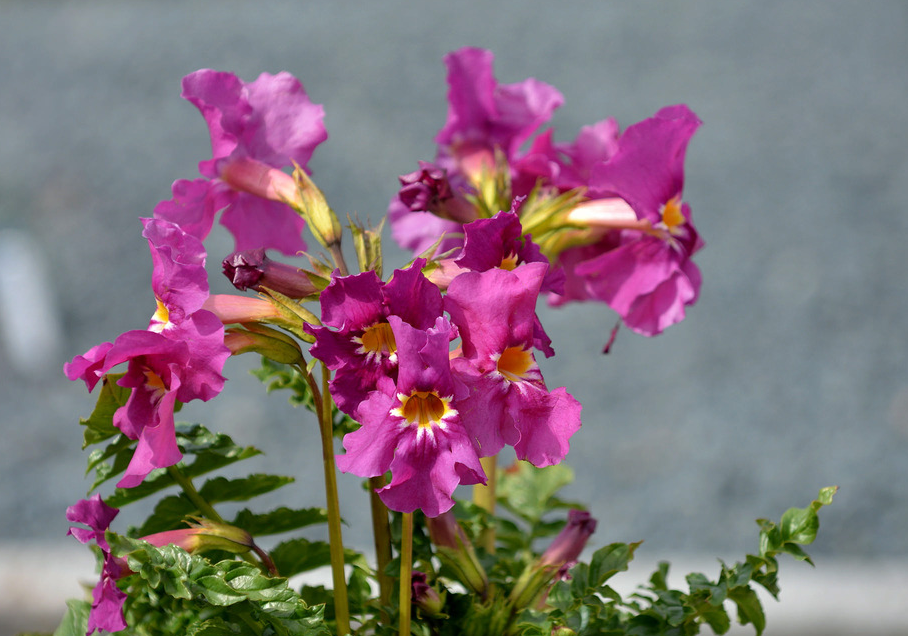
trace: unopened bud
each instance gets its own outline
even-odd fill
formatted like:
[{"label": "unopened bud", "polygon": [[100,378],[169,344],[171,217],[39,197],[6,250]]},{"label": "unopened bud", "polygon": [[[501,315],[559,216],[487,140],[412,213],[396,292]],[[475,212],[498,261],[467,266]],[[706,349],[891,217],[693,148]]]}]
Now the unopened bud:
[{"label": "unopened bud", "polygon": [[296,340],[277,330],[256,323],[248,323],[243,328],[235,327],[226,330],[224,342],[234,356],[249,352],[255,352],[273,361],[284,364],[296,364],[303,361],[302,351]]},{"label": "unopened bud", "polygon": [[451,512],[449,511],[433,518],[428,516],[426,520],[431,540],[436,547],[436,553],[443,562],[453,569],[460,582],[484,598],[489,584],[487,574],[478,559],[473,546]]},{"label": "unopened bud", "polygon": [[275,306],[269,301],[259,298],[244,296],[221,294],[209,295],[203,305],[203,309],[210,311],[218,317],[224,325],[256,322],[262,322],[280,318],[281,314]]},{"label": "unopened bud", "polygon": [[140,538],[157,547],[173,544],[191,553],[203,552],[210,550],[222,550],[237,554],[245,553],[252,549],[255,545],[251,536],[245,530],[220,522],[216,522],[205,519],[198,519],[187,528],[161,532]]},{"label": "unopened bud", "polygon": [[510,595],[514,607],[521,609],[544,601],[552,584],[566,575],[568,570],[575,564],[586,543],[595,530],[597,523],[588,512],[573,509],[568,512],[568,523],[536,562],[527,566],[518,579]]},{"label": "unopened bud", "polygon": [[435,589],[429,586],[427,582],[427,575],[421,571],[413,570],[411,577],[411,595],[412,603],[418,607],[426,616],[433,617],[443,617],[442,609],[444,605],[444,601]]},{"label": "unopened bud", "polygon": [[235,159],[223,160],[218,166],[220,178],[229,185],[236,190],[250,193],[263,198],[288,204],[295,209],[299,209],[302,203],[293,177],[273,167],[253,159],[244,157]]},{"label": "unopened bud", "polygon": [[309,224],[311,232],[323,247],[328,248],[339,245],[341,241],[342,228],[335,214],[328,204],[323,194],[303,169],[297,165],[293,175],[301,202],[301,206],[299,210]]},{"label": "unopened bud", "polygon": [[242,291],[249,289],[262,292],[264,288],[272,289],[292,299],[302,299],[316,294],[320,291],[304,270],[271,259],[266,256],[265,249],[258,249],[235,252],[223,260],[222,265],[224,273],[236,288]]}]

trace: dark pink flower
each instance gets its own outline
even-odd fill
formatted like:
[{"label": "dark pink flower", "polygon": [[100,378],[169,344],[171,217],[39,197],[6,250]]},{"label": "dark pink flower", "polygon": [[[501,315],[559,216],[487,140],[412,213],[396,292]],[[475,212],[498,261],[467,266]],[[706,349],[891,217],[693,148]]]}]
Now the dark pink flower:
[{"label": "dark pink flower", "polygon": [[373,271],[346,277],[335,276],[320,296],[323,327],[308,326],[305,328],[317,338],[310,352],[336,373],[331,383],[331,393],[340,409],[355,417],[357,407],[385,376],[396,380],[398,362],[397,343],[389,322],[389,315],[397,316],[417,329],[424,330],[434,325],[437,318],[442,315],[442,302],[440,290],[425,278],[420,270],[426,261],[418,259],[409,268],[396,271],[388,283],[383,283]]},{"label": "dark pink flower", "polygon": [[453,507],[452,495],[458,484],[485,483],[485,477],[474,446],[464,428],[460,415],[455,407],[455,386],[449,363],[449,343],[456,333],[447,319],[439,317],[432,328],[421,331],[393,315],[387,318],[396,342],[399,368],[396,381],[385,376],[357,409],[362,428],[345,436],[343,442],[346,453],[336,457],[338,469],[364,477],[375,477],[391,471],[391,482],[379,491],[380,499],[392,510],[408,513],[420,508],[427,516],[435,517]]},{"label": "dark pink flower", "polygon": [[570,437],[579,429],[581,406],[563,387],[550,392],[546,386],[532,352],[535,340],[535,306],[547,265],[538,262],[524,264],[511,271],[500,269],[463,273],[450,283],[444,304],[462,338],[462,356],[451,361],[456,378],[469,387],[469,393],[457,403],[469,434],[479,444],[481,456],[496,455],[506,443],[514,447],[518,458],[527,460],[537,466],[546,466],[560,462],[568,451]]},{"label": "dark pink flower", "polygon": [[206,179],[191,181],[179,180],[173,184],[173,199],[161,202],[155,209],[155,216],[173,221],[202,240],[206,237],[219,210],[224,209],[220,222],[234,234],[237,250],[271,248],[293,255],[306,248],[301,236],[303,219],[282,201],[293,198],[295,189],[291,178],[279,170],[295,164],[305,168],[316,146],[328,137],[323,124],[323,108],[310,101],[301,83],[288,73],[273,75],[264,73],[251,83],[245,83],[233,74],[204,69],[184,77],[182,96],[197,107],[209,126],[213,158],[199,163],[199,170]]},{"label": "dark pink flower", "polygon": [[127,437],[139,441],[132,459],[118,487],[133,487],[139,484],[151,470],[172,465],[181,459],[174,432],[174,409],[176,401],[187,402],[196,399],[206,401],[219,393],[225,383],[221,371],[230,353],[224,343],[224,327],[216,315],[202,308],[208,297],[207,277],[204,267],[205,253],[200,241],[167,221],[145,219],[143,235],[148,239],[154,265],[152,285],[158,306],[147,330],[132,330],[120,335],[114,342],[100,344],[63,366],[70,380],[82,379],[91,391],[104,375],[120,364],[127,363],[126,373],[117,384],[133,389],[126,404],[114,414],[113,422]]},{"label": "dark pink flower", "polygon": [[450,196],[442,206],[414,207],[410,182],[416,174],[402,176],[402,191],[390,202],[389,213],[393,238],[404,248],[418,254],[434,244],[443,234],[447,235],[439,247],[440,254],[461,244],[460,225],[479,217],[479,213],[466,197],[475,193],[475,182],[484,171],[490,172],[496,169],[496,152],[512,166],[518,164],[523,156],[519,149],[563,102],[563,97],[554,87],[533,78],[511,84],[499,84],[493,73],[494,55],[489,50],[467,47],[448,54],[444,59],[447,71],[449,109],[446,122],[435,138],[438,148],[435,164],[421,164],[421,169],[429,166],[443,171],[450,184]]},{"label": "dark pink flower", "polygon": [[67,521],[88,525],[90,529],[74,526],[67,532],[82,543],[96,542],[104,556],[100,579],[92,594],[92,606],[89,614],[87,636],[96,631],[119,632],[127,627],[123,612],[123,605],[127,596],[116,584],[117,580],[128,573],[128,569],[123,562],[112,556],[104,534],[119,511],[104,503],[98,493],[89,499],[81,500],[66,510]]}]

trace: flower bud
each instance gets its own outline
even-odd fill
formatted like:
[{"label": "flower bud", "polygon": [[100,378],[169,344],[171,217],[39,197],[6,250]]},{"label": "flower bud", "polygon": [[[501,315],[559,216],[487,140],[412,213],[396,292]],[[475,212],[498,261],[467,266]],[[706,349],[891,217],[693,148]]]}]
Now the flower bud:
[{"label": "flower bud", "polygon": [[443,617],[442,609],[444,605],[444,601],[435,589],[429,586],[427,582],[427,575],[421,571],[413,570],[411,577],[411,595],[412,603],[418,607],[426,616],[433,617]]},{"label": "flower bud", "polygon": [[264,299],[244,296],[221,294],[213,294],[208,297],[203,305],[203,309],[210,311],[216,315],[224,325],[231,324],[262,322],[282,317],[280,311],[270,302]]},{"label": "flower bud", "polygon": [[568,570],[575,564],[587,541],[595,530],[597,523],[588,512],[573,509],[568,512],[568,523],[536,562],[527,566],[518,579],[509,597],[516,608],[521,609],[544,601],[552,584],[566,575]]},{"label": "flower bud", "polygon": [[264,357],[282,364],[296,364],[303,361],[302,351],[297,342],[292,338],[281,332],[259,324],[249,323],[243,328],[236,327],[228,329],[225,333],[225,344],[234,355],[250,352],[258,353]]},{"label": "flower bud", "polygon": [[435,517],[427,517],[426,519],[431,541],[436,547],[437,556],[446,564],[454,570],[459,581],[467,587],[484,598],[488,588],[488,577],[464,531],[457,522],[453,514],[449,511]]},{"label": "flower bud", "polygon": [[293,176],[301,202],[301,207],[297,209],[303,215],[310,227],[312,233],[321,245],[327,249],[340,245],[342,233],[341,225],[336,215],[328,205],[324,195],[303,169],[297,166],[293,173]]},{"label": "flower bud", "polygon": [[220,522],[216,522],[205,519],[198,519],[187,528],[167,531],[145,536],[140,538],[157,547],[173,544],[191,553],[213,550],[222,550],[237,554],[248,552],[255,545],[251,536],[245,530]]},{"label": "flower bud", "polygon": [[298,210],[302,203],[294,178],[280,170],[259,161],[246,157],[227,160],[222,160],[218,166],[221,179],[236,190],[250,193],[263,198],[287,204]]},{"label": "flower bud", "polygon": [[272,289],[292,299],[301,299],[317,294],[319,290],[304,270],[267,258],[264,248],[235,252],[223,260],[222,265],[224,273],[236,288],[242,291],[249,289],[261,291],[265,288]]}]

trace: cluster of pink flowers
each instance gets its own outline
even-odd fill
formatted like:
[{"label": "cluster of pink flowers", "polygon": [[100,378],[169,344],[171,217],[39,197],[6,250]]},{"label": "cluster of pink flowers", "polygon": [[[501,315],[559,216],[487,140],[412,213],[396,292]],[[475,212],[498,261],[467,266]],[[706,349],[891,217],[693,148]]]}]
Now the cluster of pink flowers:
[{"label": "cluster of pink flowers", "polygon": [[527,200],[517,209],[524,227],[566,277],[562,292],[548,295],[553,306],[572,301],[602,301],[615,310],[630,329],[651,337],[684,318],[686,307],[696,302],[701,280],[699,270],[690,258],[704,245],[692,223],[690,207],[682,198],[684,160],[687,144],[701,122],[686,105],[670,106],[620,132],[613,118],[583,128],[573,142],[555,143],[551,128],[533,138],[527,149],[522,148],[563,102],[561,94],[553,87],[532,78],[516,84],[498,84],[493,74],[493,54],[482,49],[464,48],[445,57],[450,88],[448,120],[435,138],[439,149],[434,163],[420,162],[420,170],[401,177],[401,190],[388,207],[394,238],[403,247],[420,254],[445,235],[438,248],[442,252],[463,245],[463,223],[496,213],[483,199],[484,187],[495,178],[507,184],[506,197]]},{"label": "cluster of pink flowers", "polygon": [[[564,99],[555,88],[534,79],[502,86],[494,79],[490,52],[468,47],[447,55],[450,112],[437,137],[437,159],[400,178],[401,189],[388,208],[395,240],[416,253],[428,252],[383,282],[373,270],[345,277],[336,272],[320,295],[321,323],[305,325],[315,342],[309,352],[334,373],[329,389],[338,407],[362,425],[343,439],[345,453],[337,456],[338,469],[364,477],[392,476],[379,495],[390,509],[437,517],[452,508],[455,487],[487,481],[480,460],[511,446],[519,459],[544,467],[562,461],[580,424],[581,405],[563,388],[548,390],[534,353],[555,354],[534,308],[541,293],[553,304],[594,299],[610,305],[633,331],[653,336],[682,318],[699,293],[700,273],[690,258],[702,245],[682,196],[684,154],[699,121],[685,105],[671,106],[621,132],[612,118],[583,129],[572,143],[555,143],[550,129],[533,137]],[[240,288],[257,287],[266,275],[307,297],[318,292],[308,279],[295,287],[294,270],[265,258],[266,248],[292,256],[306,249],[300,185],[284,169],[305,168],[316,147],[327,138],[321,106],[311,102],[300,82],[288,74],[264,75],[248,84],[229,73],[200,70],[183,79],[183,96],[200,110],[209,128],[213,157],[199,163],[200,178],[173,182],[172,198],[157,204],[152,218],[142,220],[153,261],[152,287],[158,307],[146,329],[131,330],[76,357],[64,367],[70,380],[83,379],[90,391],[119,365],[127,365],[117,384],[132,390],[128,401],[114,414],[113,425],[138,445],[119,487],[137,487],[153,469],[170,467],[181,459],[173,425],[176,403],[214,398],[224,387],[223,367],[232,350],[223,325],[260,319],[266,300],[256,299],[258,314],[243,313],[243,303],[209,296],[203,243],[217,218],[234,235],[238,255],[225,266]],[[118,564],[108,558],[89,627],[112,630],[122,623]],[[94,531],[73,530],[81,541],[95,540],[105,549],[103,532],[115,514],[93,499],[71,509],[70,519],[88,523]]]},{"label": "cluster of pink flowers", "polygon": [[[501,244],[503,228],[520,224],[513,213],[503,213],[488,221],[477,221],[467,226],[476,238],[467,243],[457,265],[459,273],[448,282],[445,294],[421,272],[426,262],[421,258],[383,284],[373,272],[335,278],[321,296],[323,326],[307,328],[317,339],[310,352],[336,372],[330,388],[338,406],[363,426],[343,439],[346,453],[337,457],[339,469],[364,477],[377,477],[391,470],[392,481],[378,493],[389,508],[407,513],[419,509],[432,518],[452,508],[455,486],[483,483],[487,480],[478,458],[497,455],[506,444],[513,447],[518,458],[542,467],[561,462],[568,450],[568,440],[580,427],[580,404],[562,388],[548,391],[535,359],[534,349],[549,346],[535,313],[536,302],[549,269],[547,262],[514,260],[484,267],[472,249]],[[534,253],[530,240],[524,237],[526,252]]]}]

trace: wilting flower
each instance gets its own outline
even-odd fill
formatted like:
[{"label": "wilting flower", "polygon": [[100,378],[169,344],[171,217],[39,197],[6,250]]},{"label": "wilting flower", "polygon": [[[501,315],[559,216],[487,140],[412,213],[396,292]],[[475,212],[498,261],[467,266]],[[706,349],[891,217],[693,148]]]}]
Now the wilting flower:
[{"label": "wilting flower", "polygon": [[389,282],[383,283],[372,270],[358,275],[342,277],[336,275],[320,296],[322,327],[307,325],[306,330],[315,336],[316,342],[310,350],[312,355],[325,363],[329,369],[336,370],[331,384],[331,393],[340,409],[355,417],[356,408],[377,385],[381,377],[395,378],[398,362],[397,343],[389,322],[389,315],[397,316],[410,325],[421,330],[429,329],[442,314],[442,299],[439,289],[427,280],[420,270],[426,261],[418,259],[411,267],[396,271]]},{"label": "wilting flower", "polygon": [[559,463],[568,451],[570,437],[579,429],[581,405],[563,388],[548,391],[533,354],[535,326],[535,306],[547,265],[537,262],[521,265],[513,270],[491,269],[484,272],[467,272],[455,278],[448,287],[445,306],[462,337],[462,356],[451,361],[457,379],[469,387],[468,395],[458,402],[468,433],[479,444],[481,457],[495,455],[507,444],[513,446],[519,459],[526,459],[538,467]]},{"label": "wilting flower", "polygon": [[173,221],[198,238],[204,239],[212,227],[216,213],[223,208],[221,222],[234,235],[237,250],[273,248],[291,256],[306,248],[301,236],[304,223],[302,218],[283,202],[296,198],[296,186],[292,178],[280,169],[296,164],[304,169],[316,146],[328,137],[323,124],[323,108],[310,101],[301,83],[288,73],[264,74],[247,84],[231,73],[202,69],[183,78],[183,97],[197,107],[207,122],[211,138],[212,158],[199,163],[199,169],[204,178],[191,181],[179,180],[173,184],[173,199],[161,202],[155,209],[155,216]]},{"label": "wilting flower", "polygon": [[346,453],[335,458],[339,469],[363,477],[375,477],[391,471],[391,482],[379,491],[379,496],[388,508],[402,512],[421,510],[429,517],[437,516],[453,507],[452,493],[459,484],[485,483],[486,479],[474,446],[463,426],[460,414],[454,406],[455,386],[449,364],[449,344],[454,336],[454,329],[445,318],[439,317],[432,328],[421,331],[393,315],[387,318],[395,341],[398,360],[398,375],[396,381],[384,376],[357,411],[362,427],[345,436],[343,442]]},{"label": "wilting flower", "polygon": [[200,241],[169,222],[146,219],[143,235],[148,239],[154,264],[152,284],[158,306],[147,330],[132,330],[120,335],[113,343],[102,343],[63,366],[70,380],[82,379],[90,391],[106,373],[124,362],[128,365],[125,375],[118,380],[118,385],[133,389],[128,400],[113,416],[113,423],[126,436],[139,442],[119,487],[133,487],[141,483],[151,470],[173,465],[182,458],[175,439],[174,410],[176,401],[187,402],[196,399],[207,401],[219,393],[225,383],[221,371],[230,352],[224,344],[224,330],[220,319],[202,307],[207,298],[208,287],[204,267],[205,253]]}]

